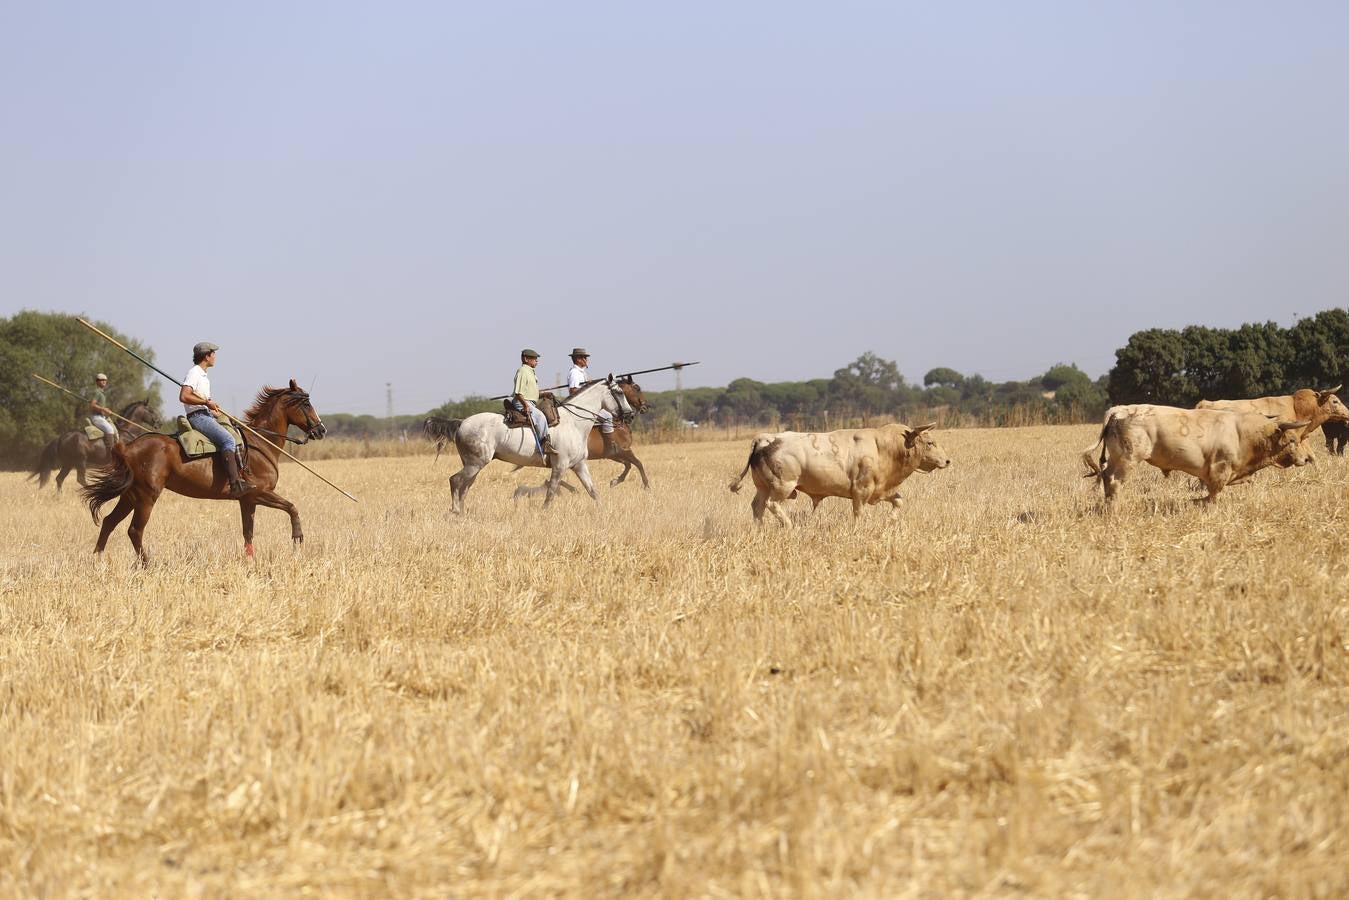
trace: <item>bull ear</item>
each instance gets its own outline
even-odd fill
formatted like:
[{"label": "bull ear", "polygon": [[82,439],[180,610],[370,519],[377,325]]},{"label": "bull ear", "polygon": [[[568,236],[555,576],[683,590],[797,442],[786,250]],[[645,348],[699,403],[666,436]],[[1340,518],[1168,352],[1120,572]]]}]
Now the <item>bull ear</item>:
[{"label": "bull ear", "polygon": [[1278,430],[1282,432],[1292,429],[1299,429],[1304,428],[1311,423],[1309,419],[1297,422],[1282,422],[1278,423]]},{"label": "bull ear", "polygon": [[905,441],[906,445],[911,447],[918,436],[935,427],[937,423],[933,422],[920,426],[908,429],[905,434]]}]

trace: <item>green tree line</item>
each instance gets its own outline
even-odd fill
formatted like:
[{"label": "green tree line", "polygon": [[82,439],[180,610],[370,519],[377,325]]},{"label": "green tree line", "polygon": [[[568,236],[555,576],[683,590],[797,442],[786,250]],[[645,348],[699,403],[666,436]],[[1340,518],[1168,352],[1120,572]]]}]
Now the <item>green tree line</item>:
[{"label": "green tree line", "polygon": [[1192,326],[1181,329],[1149,329],[1132,334],[1125,347],[1117,351],[1117,362],[1108,375],[1108,391],[1112,403],[1152,403],[1188,407],[1203,399],[1237,399],[1284,394],[1307,386],[1320,389],[1342,384],[1349,373],[1349,311],[1336,307],[1299,320],[1287,329],[1272,322],[1242,325],[1234,330]]},{"label": "green tree line", "polygon": [[[8,319],[0,319],[0,462],[25,469],[35,463],[42,446],[75,425],[78,402],[31,377],[38,374],[87,397],[92,392],[94,375],[101,372],[109,375],[108,405],[118,411],[135,400],[148,400],[154,409],[160,412],[160,395],[152,373],[133,358],[77,323],[73,316],[23,310]],[[108,323],[97,321],[93,323],[147,359],[153,360],[152,352]]]}]

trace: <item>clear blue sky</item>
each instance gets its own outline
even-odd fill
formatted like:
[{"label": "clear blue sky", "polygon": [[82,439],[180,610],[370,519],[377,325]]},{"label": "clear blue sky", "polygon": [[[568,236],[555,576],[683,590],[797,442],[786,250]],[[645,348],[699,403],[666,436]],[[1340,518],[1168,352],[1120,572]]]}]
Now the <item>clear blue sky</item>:
[{"label": "clear blue sky", "polygon": [[[1099,376],[1133,330],[1293,319],[1345,303],[1349,273],[1349,3],[1000,3],[119,3],[0,0],[0,316],[25,308],[91,314],[148,343],[170,371],[187,370],[192,343],[209,338],[223,347],[212,378],[221,401],[244,403],[261,384],[313,380],[319,410],[384,414],[386,381],[393,384],[396,413],[417,413],[464,394],[506,392],[522,344],[539,348],[545,381],[563,370],[570,346],[587,345],[600,372],[699,359],[685,385],[826,377],[867,349],[894,360],[911,381],[938,365],[999,380],[1028,378],[1063,360]],[[646,379],[648,390],[672,387],[669,375]]]}]

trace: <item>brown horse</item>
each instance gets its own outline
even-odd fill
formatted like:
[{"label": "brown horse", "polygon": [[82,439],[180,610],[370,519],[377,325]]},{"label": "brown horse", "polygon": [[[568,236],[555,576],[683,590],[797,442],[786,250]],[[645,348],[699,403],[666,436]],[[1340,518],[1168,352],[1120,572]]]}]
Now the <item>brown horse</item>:
[{"label": "brown horse", "polygon": [[[115,508],[103,522],[94,552],[102,553],[113,530],[128,515],[134,513],[127,533],[143,565],[149,561],[141,541],[155,503],[163,489],[198,499],[229,500],[229,481],[217,454],[185,461],[176,438],[152,433],[129,445],[116,445],[113,463],[96,475],[92,484],[81,489],[95,523],[99,522],[101,506],[109,500],[120,498]],[[284,510],[290,516],[293,541],[298,545],[304,540],[297,508],[274,491],[279,475],[279,450],[288,439],[286,431],[292,424],[306,433],[305,441],[322,438],[327,431],[308,397],[292,378],[288,388],[263,387],[244,419],[253,429],[267,436],[266,440],[249,444],[249,474],[253,488],[239,499],[246,555],[253,556],[252,542],[255,510],[258,505]]]},{"label": "brown horse", "polygon": [[[39,489],[45,486],[51,478],[52,471],[59,466],[59,472],[56,477],[56,489],[60,491],[64,481],[73,468],[76,472],[78,483],[83,486],[87,484],[86,468],[106,465],[109,461],[106,446],[102,439],[91,441],[81,428],[66,433],[46,445],[41,452],[38,464],[27,480],[37,479]],[[146,399],[127,404],[120,415],[136,424],[118,421],[119,440],[128,442],[159,426],[161,421]]]}]

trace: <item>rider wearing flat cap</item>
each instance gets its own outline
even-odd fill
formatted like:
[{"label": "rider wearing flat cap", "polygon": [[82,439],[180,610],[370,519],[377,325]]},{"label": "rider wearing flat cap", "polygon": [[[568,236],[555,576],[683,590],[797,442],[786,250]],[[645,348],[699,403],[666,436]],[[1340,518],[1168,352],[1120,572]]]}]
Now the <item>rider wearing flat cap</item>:
[{"label": "rider wearing flat cap", "polygon": [[[569,396],[574,396],[588,383],[587,370],[589,357],[588,350],[578,347],[573,349],[570,355],[573,364],[568,375],[568,384]],[[612,414],[601,408],[596,413],[596,419],[600,428],[605,456],[612,456],[616,449],[614,441],[614,423]]]},{"label": "rider wearing flat cap", "polygon": [[240,472],[241,467],[234,438],[216,421],[214,414],[220,411],[220,405],[211,398],[210,380],[205,371],[215,364],[215,356],[218,346],[209,342],[200,342],[193,347],[193,365],[182,382],[179,399],[184,405],[189,424],[195,429],[203,433],[217,447],[217,454],[223,462],[230,486],[230,497],[241,498],[255,487],[242,479]]},{"label": "rider wearing flat cap", "polygon": [[521,351],[521,366],[516,370],[513,392],[513,404],[516,409],[527,412],[533,424],[533,429],[541,450],[545,458],[556,453],[550,441],[547,418],[537,406],[540,395],[540,391],[535,371],[539,358],[538,351],[527,348]]}]

